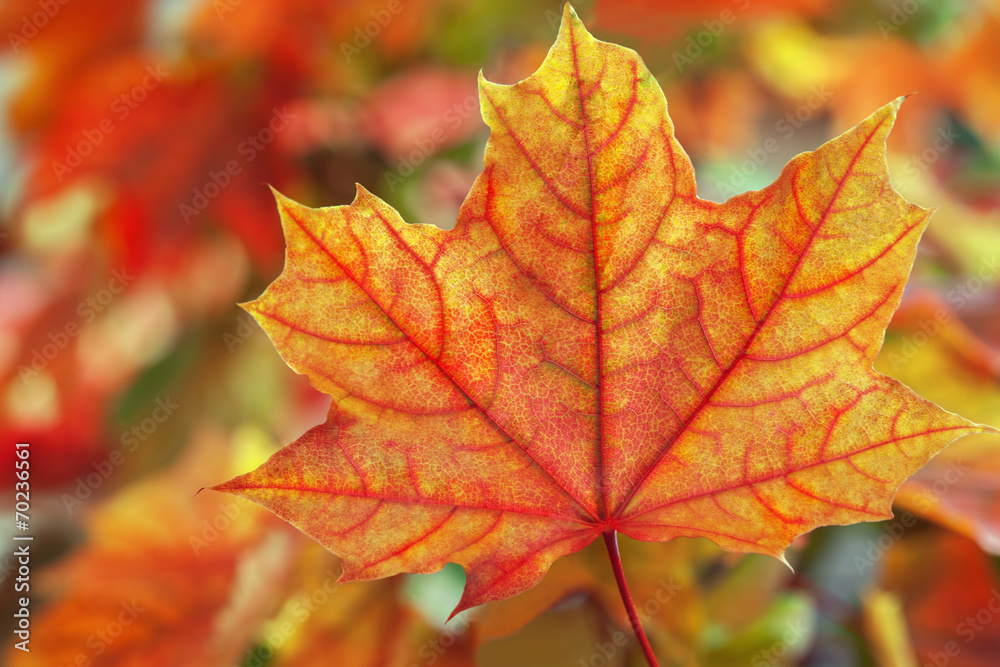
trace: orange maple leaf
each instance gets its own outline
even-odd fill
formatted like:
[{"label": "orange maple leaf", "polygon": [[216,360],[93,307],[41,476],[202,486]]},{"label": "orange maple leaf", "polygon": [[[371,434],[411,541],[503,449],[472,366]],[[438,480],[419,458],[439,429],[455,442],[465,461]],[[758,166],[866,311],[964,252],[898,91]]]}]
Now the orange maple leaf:
[{"label": "orange maple leaf", "polygon": [[818,526],[889,518],[896,487],[943,447],[960,436],[987,429],[943,410],[871,368],[931,212],[905,201],[890,187],[883,146],[901,100],[896,100],[821,149],[794,158],[771,187],[718,204],[697,199],[692,165],[675,140],[661,89],[633,51],[594,39],[567,5],[557,41],[537,73],[512,87],[480,80],[480,102],[491,133],[484,164],[452,231],[405,223],[393,209],[361,187],[352,205],[313,210],[277,195],[287,243],[286,269],[258,300],[246,304],[290,366],[334,398],[329,419],[274,455],[260,468],[214,488],[256,500],[341,556],[344,582],[439,569],[451,561],[467,570],[466,590],[456,610],[513,595],[537,583],[553,561],[604,536],[627,607],[615,531],[646,542],[700,535],[731,551],[764,553],[779,557],[795,537]]}]

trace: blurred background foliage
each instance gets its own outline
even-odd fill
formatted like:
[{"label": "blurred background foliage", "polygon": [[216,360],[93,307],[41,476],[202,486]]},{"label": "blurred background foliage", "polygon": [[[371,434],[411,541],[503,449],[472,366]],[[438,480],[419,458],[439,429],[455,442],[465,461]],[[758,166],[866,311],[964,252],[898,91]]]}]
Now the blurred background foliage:
[{"label": "blurred background foliage", "polygon": [[[407,220],[449,227],[481,164],[487,131],[479,116],[475,75],[513,84],[537,68],[555,36],[562,4],[521,0],[7,0],[0,9],[4,49],[0,64],[0,428],[10,471],[15,441],[32,443],[32,653],[3,649],[11,665],[223,665],[227,666],[642,665],[602,550],[589,549],[558,561],[539,588],[444,622],[461,593],[461,569],[336,587],[337,559],[265,512],[228,496],[197,490],[250,468],[324,417],[329,402],[284,366],[256,325],[234,304],[257,296],[282,268],[283,241],[268,184],[311,207],[349,203],[357,181],[399,209]],[[585,0],[576,7],[595,36],[637,49],[663,87],[679,139],[696,165],[701,196],[716,201],[772,182],[788,159],[837,135],[895,97],[910,93],[889,143],[892,182],[911,201],[938,209],[921,245],[912,279],[876,366],[939,404],[978,421],[1000,424],[1000,263],[1000,5],[994,0],[664,0]],[[945,451],[902,488],[892,522],[822,529],[799,539],[787,555],[796,572],[769,558],[728,555],[704,541],[622,545],[625,568],[663,665],[995,665],[999,654],[1000,439],[977,435]],[[0,560],[4,608],[13,610],[16,565],[6,550]]]}]

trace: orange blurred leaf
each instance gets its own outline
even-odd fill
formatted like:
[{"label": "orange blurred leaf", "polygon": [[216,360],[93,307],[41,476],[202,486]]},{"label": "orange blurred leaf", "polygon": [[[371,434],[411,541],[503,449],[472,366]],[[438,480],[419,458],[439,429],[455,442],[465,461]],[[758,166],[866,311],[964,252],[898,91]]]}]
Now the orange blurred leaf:
[{"label": "orange blurred leaf", "polygon": [[[289,597],[280,614],[262,629],[261,635],[267,645],[274,649],[274,658],[267,663],[275,667],[305,667],[328,664],[332,656],[349,657],[350,664],[359,667],[405,667],[427,661],[433,656],[433,662],[444,667],[474,664],[471,644],[466,634],[469,620],[456,619],[451,626],[437,633],[420,615],[403,601],[401,576],[374,583],[334,585],[339,568],[331,555],[318,547],[308,550],[298,568],[298,590]],[[268,658],[268,650],[261,647],[257,652],[257,658]]]},{"label": "orange blurred leaf", "polygon": [[[683,30],[704,31],[713,41],[717,37],[740,17],[787,13],[803,15],[822,16],[839,4],[838,0],[705,0],[696,3],[680,0],[599,0],[595,6],[595,23],[604,29],[658,41]],[[692,40],[692,44],[700,54],[704,47]]]},{"label": "orange blurred leaf", "polygon": [[294,533],[255,506],[235,499],[215,503],[207,495],[192,501],[187,491],[207,470],[221,471],[219,451],[224,444],[211,430],[197,435],[193,454],[168,474],[135,484],[93,510],[87,525],[87,542],[41,577],[44,594],[58,594],[39,612],[32,608],[29,654],[11,648],[6,657],[21,666],[85,665],[109,667],[138,667],[142,665],[187,665],[192,667],[231,664],[242,657],[259,624],[276,611],[302,546]]}]

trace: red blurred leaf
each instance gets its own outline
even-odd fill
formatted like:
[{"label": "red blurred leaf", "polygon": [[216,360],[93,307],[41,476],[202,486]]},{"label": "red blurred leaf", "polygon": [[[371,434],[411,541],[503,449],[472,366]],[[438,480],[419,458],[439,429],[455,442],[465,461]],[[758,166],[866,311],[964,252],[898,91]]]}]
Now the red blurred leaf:
[{"label": "red blurred leaf", "polygon": [[362,130],[372,144],[379,149],[393,162],[415,151],[423,156],[418,163],[438,149],[446,148],[467,137],[478,128],[478,99],[471,78],[445,70],[423,69],[411,69],[401,76],[382,85],[373,93],[362,116]]},{"label": "red blurred leaf", "polygon": [[18,129],[31,131],[43,129],[62,106],[58,103],[64,89],[74,85],[82,72],[101,64],[107,58],[139,48],[145,36],[147,3],[139,2],[120,3],[115,0],[93,0],[83,3],[69,2],[41,3],[37,0],[11,0],[0,7],[0,29],[12,53],[29,60],[33,71],[27,86],[20,91],[13,105],[12,118]]},{"label": "red blurred leaf", "polygon": [[883,585],[901,598],[917,658],[921,665],[948,665],[952,667],[993,667],[1000,652],[1000,583],[990,559],[972,541],[960,536],[941,531],[929,531],[905,539],[889,552]]}]

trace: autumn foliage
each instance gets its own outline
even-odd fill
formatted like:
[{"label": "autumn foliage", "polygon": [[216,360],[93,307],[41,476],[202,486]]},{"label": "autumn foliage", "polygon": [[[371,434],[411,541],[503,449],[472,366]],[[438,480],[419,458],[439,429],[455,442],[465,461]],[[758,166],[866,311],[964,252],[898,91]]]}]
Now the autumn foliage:
[{"label": "autumn foliage", "polygon": [[408,1],[194,2],[184,11],[154,3],[21,3],[0,10],[13,64],[4,104],[11,147],[0,236],[0,434],[32,445],[30,577],[0,552],[7,603],[31,595],[31,653],[5,645],[5,665],[623,665],[653,658],[675,665],[991,665],[1000,639],[993,555],[1000,553],[1000,462],[993,425],[1000,424],[997,276],[996,17],[981,9],[861,8],[838,2],[599,2],[575,10],[562,4]]}]

